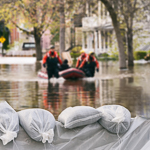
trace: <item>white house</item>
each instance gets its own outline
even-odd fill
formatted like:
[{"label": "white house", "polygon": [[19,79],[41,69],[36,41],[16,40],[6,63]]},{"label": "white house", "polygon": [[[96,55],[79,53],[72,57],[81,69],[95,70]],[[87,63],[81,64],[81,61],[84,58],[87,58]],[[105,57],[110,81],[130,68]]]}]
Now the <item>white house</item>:
[{"label": "white house", "polygon": [[95,1],[94,6],[89,5],[88,1],[86,4],[86,13],[87,17],[84,17],[82,20],[82,47],[87,53],[92,50],[98,55],[98,54],[103,53],[108,53],[110,46],[112,42],[112,36],[109,36],[114,34],[112,23],[109,14],[102,3],[99,1]]},{"label": "white house", "polygon": [[[110,53],[112,49],[115,49],[117,45],[116,43],[115,32],[113,28],[112,21],[109,15],[109,13],[106,9],[104,5],[105,4],[102,4],[100,0],[94,0],[92,1],[93,3],[92,4],[86,3],[86,17],[82,18],[82,48],[87,52],[91,51],[92,50],[98,55],[102,53]],[[136,34],[134,34],[134,49],[137,50],[148,50],[150,47],[150,16],[149,12],[146,12],[145,10],[145,17],[143,15],[143,19],[139,24],[139,22],[134,21],[134,29],[139,28],[143,29],[142,31],[137,34],[141,35],[139,36]],[[145,18],[146,18],[145,21],[144,18]],[[136,46],[139,45],[139,47]]]}]

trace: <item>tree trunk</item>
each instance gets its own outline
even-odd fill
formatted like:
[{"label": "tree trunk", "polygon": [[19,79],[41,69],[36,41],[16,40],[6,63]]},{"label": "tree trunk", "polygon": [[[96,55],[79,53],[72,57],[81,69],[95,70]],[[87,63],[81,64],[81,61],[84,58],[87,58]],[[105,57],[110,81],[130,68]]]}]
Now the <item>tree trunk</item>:
[{"label": "tree trunk", "polygon": [[114,28],[116,35],[117,40],[119,51],[119,65],[120,69],[126,69],[126,63],[125,50],[123,42],[123,37],[121,35],[120,29],[118,24],[119,23],[114,20],[113,21]]},{"label": "tree trunk", "polygon": [[38,61],[42,60],[43,55],[42,57],[41,41],[41,35],[38,31],[38,28],[34,27],[34,36],[36,47],[36,60]]},{"label": "tree trunk", "polygon": [[60,56],[61,58],[61,54],[64,50],[65,52],[65,20],[64,5],[64,0],[60,0],[60,33],[59,37],[60,51]]},{"label": "tree trunk", "polygon": [[123,38],[122,38],[120,29],[118,20],[117,19],[117,15],[111,5],[107,0],[101,0],[101,1],[105,6],[109,12],[110,15],[112,20],[113,25],[116,35],[118,45],[119,53],[119,65],[120,69],[125,69],[126,67],[125,51],[123,42]]},{"label": "tree trunk", "polygon": [[133,59],[134,61],[133,54],[133,33],[132,28],[127,28],[127,36],[128,50],[128,66],[134,66],[134,64]]}]

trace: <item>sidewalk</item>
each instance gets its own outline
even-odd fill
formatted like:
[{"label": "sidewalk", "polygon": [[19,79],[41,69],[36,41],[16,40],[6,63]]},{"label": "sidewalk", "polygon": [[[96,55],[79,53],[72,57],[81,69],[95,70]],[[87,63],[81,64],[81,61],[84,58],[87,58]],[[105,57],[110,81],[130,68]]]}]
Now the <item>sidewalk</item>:
[{"label": "sidewalk", "polygon": [[34,64],[36,61],[36,57],[0,57],[0,64]]}]

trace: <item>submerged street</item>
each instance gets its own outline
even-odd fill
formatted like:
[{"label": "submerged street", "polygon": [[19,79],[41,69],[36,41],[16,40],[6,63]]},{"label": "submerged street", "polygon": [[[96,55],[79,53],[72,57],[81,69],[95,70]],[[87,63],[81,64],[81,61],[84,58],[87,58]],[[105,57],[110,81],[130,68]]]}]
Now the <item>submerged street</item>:
[{"label": "submerged street", "polygon": [[17,111],[22,110],[28,108],[42,108],[47,110],[51,112],[57,120],[58,115],[66,108],[70,106],[91,106],[97,108],[103,105],[107,105],[116,104],[121,105],[127,108],[131,113],[132,117],[135,117],[137,115],[145,117],[150,117],[150,101],[149,103],[150,95],[149,91],[150,75],[150,63],[135,63],[134,68],[119,71],[118,62],[114,61],[103,62],[99,62],[100,66],[100,70],[98,74],[97,71],[94,78],[86,78],[78,80],[66,80],[62,78],[57,79],[55,78],[51,79],[49,83],[46,79],[42,79],[37,76],[38,71],[40,70],[41,64],[39,63],[35,63],[35,58],[12,58],[11,62],[9,62],[7,57],[5,58],[3,57],[4,60],[0,59],[0,100],[5,100]]}]

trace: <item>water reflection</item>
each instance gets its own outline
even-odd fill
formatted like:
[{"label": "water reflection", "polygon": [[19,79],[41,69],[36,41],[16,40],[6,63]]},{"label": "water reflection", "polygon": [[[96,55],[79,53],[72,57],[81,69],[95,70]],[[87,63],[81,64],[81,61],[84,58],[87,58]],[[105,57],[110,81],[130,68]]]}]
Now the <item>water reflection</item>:
[{"label": "water reflection", "polygon": [[21,80],[28,79],[32,79],[36,77],[37,75],[37,73],[35,71],[35,65],[25,64],[24,65],[18,64],[0,64],[0,80],[16,80],[20,79]]},{"label": "water reflection", "polygon": [[42,67],[39,63],[31,65],[0,65],[0,100],[5,100],[17,111],[22,110],[28,108],[42,108],[52,112],[56,119],[61,112],[61,111],[70,106],[80,106],[82,105],[87,106],[91,106],[97,108],[103,105],[107,105],[116,104],[121,105],[125,107],[130,110],[133,118],[138,115],[150,118],[150,96],[149,89],[150,77],[149,79],[150,74],[149,70],[150,66],[149,64],[144,65],[137,65],[133,68],[129,68],[128,70],[119,70],[117,62],[113,63],[107,62],[100,63],[100,67],[101,71],[96,74],[95,78],[91,79],[75,80],[63,80],[59,79],[54,82],[53,81],[48,83],[47,80],[38,79],[37,74],[38,68]]},{"label": "water reflection", "polygon": [[99,94],[97,94],[98,90],[98,86],[97,88],[97,92],[95,86],[95,82],[89,82],[81,80],[72,81],[66,80],[61,84],[57,83],[53,83],[49,82],[48,85],[47,90],[44,90],[43,93],[43,101],[44,109],[46,109],[53,113],[56,119],[57,118],[61,111],[70,106],[78,106],[83,105],[95,107],[96,105],[96,99],[100,98],[99,97]]},{"label": "water reflection", "polygon": [[43,101],[44,109],[46,109],[50,111],[55,117],[57,117],[61,108],[62,102],[62,101],[59,91],[59,85],[58,83],[54,84],[49,82],[48,85],[47,90],[44,90],[43,93]]}]

